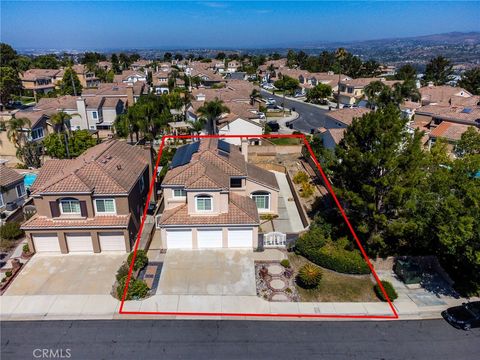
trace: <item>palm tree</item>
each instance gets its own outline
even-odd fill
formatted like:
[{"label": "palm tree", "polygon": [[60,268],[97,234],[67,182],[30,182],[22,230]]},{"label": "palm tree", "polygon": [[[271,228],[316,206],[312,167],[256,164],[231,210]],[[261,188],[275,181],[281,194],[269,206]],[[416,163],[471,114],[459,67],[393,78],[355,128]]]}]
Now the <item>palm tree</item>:
[{"label": "palm tree", "polygon": [[54,127],[54,128],[57,133],[64,132],[70,133],[70,128],[69,124],[72,117],[70,114],[68,114],[61,110],[57,113],[52,116],[51,115],[50,121]]},{"label": "palm tree", "polygon": [[200,119],[193,121],[188,121],[188,122],[191,126],[191,130],[198,135],[200,135],[200,133],[203,129],[205,125],[206,121],[204,119],[200,118]]},{"label": "palm tree", "polygon": [[376,104],[378,107],[379,94],[388,90],[389,90],[388,86],[383,83],[379,80],[380,81],[374,81],[365,86],[364,90],[364,94],[367,96],[368,100],[369,106],[373,108]]},{"label": "palm tree", "polygon": [[20,118],[15,118],[15,116],[11,116],[13,117],[9,120],[8,120],[6,128],[7,130],[7,135],[8,139],[12,142],[17,149],[21,149],[23,144],[27,141],[26,135],[31,125],[31,121],[27,118],[24,117]]},{"label": "palm tree", "polygon": [[337,109],[341,108],[340,107],[340,86],[342,69],[341,65],[342,61],[346,58],[347,52],[344,48],[338,48],[335,52],[335,56],[337,64],[338,75],[338,79],[337,100]]},{"label": "palm tree", "polygon": [[399,104],[403,103],[405,99],[416,102],[420,101],[421,95],[416,85],[414,80],[407,80],[402,83],[401,82],[394,84],[393,91],[394,97]]},{"label": "palm tree", "polygon": [[230,112],[229,108],[225,105],[223,101],[216,98],[214,100],[204,103],[204,105],[200,107],[197,111],[200,115],[208,121],[208,130],[209,134],[217,134],[216,123],[217,120],[222,114]]}]

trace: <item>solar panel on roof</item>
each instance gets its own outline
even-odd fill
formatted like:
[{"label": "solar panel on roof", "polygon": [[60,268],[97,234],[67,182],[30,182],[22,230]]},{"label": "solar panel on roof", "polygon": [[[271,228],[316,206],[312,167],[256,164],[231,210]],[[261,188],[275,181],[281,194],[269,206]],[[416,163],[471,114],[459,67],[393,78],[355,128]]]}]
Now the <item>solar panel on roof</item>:
[{"label": "solar panel on roof", "polygon": [[177,150],[172,160],[170,167],[171,169],[180,166],[184,165],[190,162],[191,159],[193,154],[198,151],[200,143],[198,141],[191,144],[186,145],[179,148]]},{"label": "solar panel on roof", "polygon": [[230,144],[227,142],[223,140],[218,140],[218,146],[217,144],[218,149],[228,153],[230,153]]},{"label": "solar panel on roof", "polygon": [[468,114],[472,112],[472,108],[464,108],[462,111],[462,113],[467,113]]}]

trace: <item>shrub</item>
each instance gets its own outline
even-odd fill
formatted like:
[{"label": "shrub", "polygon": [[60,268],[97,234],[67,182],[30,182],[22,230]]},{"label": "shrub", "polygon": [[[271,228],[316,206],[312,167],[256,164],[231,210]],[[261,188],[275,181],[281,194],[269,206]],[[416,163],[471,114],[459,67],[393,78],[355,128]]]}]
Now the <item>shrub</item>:
[{"label": "shrub", "polygon": [[301,267],[297,276],[297,282],[300,287],[307,289],[312,289],[317,287],[320,283],[322,276],[322,272],[319,267],[309,263],[307,263]]},{"label": "shrub", "polygon": [[[145,282],[139,279],[134,279],[133,276],[130,280],[129,285],[125,299],[126,300],[135,300],[143,298],[148,294],[149,289]],[[125,287],[127,276],[126,276],[119,280],[117,288],[117,295],[118,299],[122,299]]]},{"label": "shrub", "polygon": [[286,287],[285,292],[291,294],[292,292],[291,288],[287,288]]},{"label": "shrub", "polygon": [[16,239],[24,234],[23,230],[20,229],[20,224],[17,222],[10,222],[5,224],[0,227],[0,237],[3,239],[11,240]]},{"label": "shrub", "polygon": [[26,254],[30,253],[29,245],[28,244],[24,244],[22,250],[24,251],[22,252]]},{"label": "shrub", "polygon": [[[148,258],[145,250],[137,250],[137,252],[133,269],[136,271],[142,269],[146,266],[148,262]],[[127,262],[129,267],[131,265],[132,257],[133,259],[134,252],[132,252],[128,257]]]},{"label": "shrub", "polygon": [[304,183],[309,181],[309,177],[305,172],[301,171],[298,171],[293,178],[293,182],[296,184]]},{"label": "shrub", "polygon": [[7,278],[12,276],[12,271],[6,271],[5,274]]},{"label": "shrub", "polygon": [[341,246],[337,245],[332,241],[323,246],[319,251],[315,252],[310,260],[321,266],[341,273],[356,274],[366,274],[370,273],[368,266],[359,251],[355,250],[351,251],[347,250]]},{"label": "shrub", "polygon": [[280,262],[280,263],[283,267],[288,268],[290,267],[290,263],[288,259],[285,259]]},{"label": "shrub", "polygon": [[308,258],[311,258],[314,252],[318,251],[321,247],[325,245],[327,241],[324,234],[320,228],[313,228],[299,237],[295,244],[295,251],[300,254]]},{"label": "shrub", "polygon": [[308,182],[304,182],[303,184],[302,182],[301,192],[300,196],[306,198],[307,198],[313,195],[314,191],[314,189],[312,185]]},{"label": "shrub", "polygon": [[[382,284],[388,297],[391,301],[393,301],[398,298],[398,295],[393,286],[390,282],[386,281],[381,281]],[[387,300],[384,295],[378,284],[374,285],[374,290],[379,299],[383,301],[387,301]]]},{"label": "shrub", "polygon": [[116,277],[117,281],[119,281],[123,278],[128,275],[129,269],[129,265],[128,267],[127,263],[123,263],[117,271]]}]

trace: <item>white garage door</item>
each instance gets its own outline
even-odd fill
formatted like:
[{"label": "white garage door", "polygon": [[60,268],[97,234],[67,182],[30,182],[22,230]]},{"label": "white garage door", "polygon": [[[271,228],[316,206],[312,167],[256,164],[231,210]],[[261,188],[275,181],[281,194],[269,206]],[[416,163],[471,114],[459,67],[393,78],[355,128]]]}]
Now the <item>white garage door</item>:
[{"label": "white garage door", "polygon": [[172,249],[192,249],[192,234],[191,230],[166,230],[167,244],[167,248]]},{"label": "white garage door", "polygon": [[197,231],[198,248],[223,248],[223,238],[222,229],[205,229],[207,230],[202,229]]},{"label": "white garage door", "polygon": [[35,249],[35,252],[59,252],[61,251],[57,234],[40,234],[36,235],[32,235],[34,245]]},{"label": "white garage door", "polygon": [[228,229],[228,248],[253,248],[253,231],[250,227],[249,229]]},{"label": "white garage door", "polygon": [[92,240],[90,234],[65,234],[66,238],[67,246],[69,252],[93,252],[93,247]]},{"label": "white garage door", "polygon": [[112,232],[110,233],[99,233],[99,239],[100,247],[101,251],[119,251],[126,252],[125,238],[123,232]]}]

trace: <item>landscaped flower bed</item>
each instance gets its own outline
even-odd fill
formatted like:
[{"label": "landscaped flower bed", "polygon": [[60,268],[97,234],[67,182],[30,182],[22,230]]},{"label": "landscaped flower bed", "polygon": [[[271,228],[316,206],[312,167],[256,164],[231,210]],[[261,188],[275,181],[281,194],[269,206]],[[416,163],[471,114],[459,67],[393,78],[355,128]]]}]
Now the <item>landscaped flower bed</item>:
[{"label": "landscaped flower bed", "polygon": [[276,261],[270,262],[256,262],[255,267],[257,295],[268,301],[272,301],[293,302],[298,301],[298,297],[295,286],[295,281],[293,271],[288,267],[283,266],[280,262]]}]

